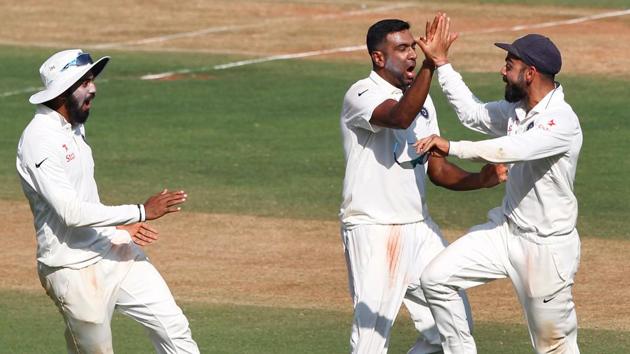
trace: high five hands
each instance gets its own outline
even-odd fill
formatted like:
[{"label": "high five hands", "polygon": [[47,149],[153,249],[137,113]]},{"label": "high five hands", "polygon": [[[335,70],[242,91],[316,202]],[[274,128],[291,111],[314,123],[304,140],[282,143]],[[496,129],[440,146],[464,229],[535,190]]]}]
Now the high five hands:
[{"label": "high five hands", "polygon": [[444,13],[438,12],[432,22],[427,21],[426,26],[426,31],[425,36],[420,37],[416,42],[423,52],[427,60],[437,67],[448,63],[448,51],[451,45],[458,37],[458,33],[450,33],[450,18]]}]

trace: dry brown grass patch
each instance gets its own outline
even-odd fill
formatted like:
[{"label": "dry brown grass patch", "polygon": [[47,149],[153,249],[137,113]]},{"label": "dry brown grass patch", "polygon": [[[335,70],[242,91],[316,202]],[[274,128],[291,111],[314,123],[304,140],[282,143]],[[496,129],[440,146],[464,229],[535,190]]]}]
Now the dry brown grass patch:
[{"label": "dry brown grass patch", "polygon": [[[346,271],[337,222],[181,212],[154,223],[161,231],[161,241],[147,249],[147,253],[166,279],[176,297],[181,300],[203,303],[234,304],[350,311],[351,304],[347,291]],[[583,238],[581,265],[574,292],[580,327],[630,330],[630,309],[621,300],[630,290],[624,271],[628,266],[629,241]],[[0,233],[6,245],[0,251],[0,288],[42,292],[35,271],[35,246],[31,215],[26,203],[0,201],[0,219],[7,221]],[[476,320],[512,323],[523,323],[521,311],[509,281],[503,280],[468,290]],[[453,240],[463,232],[446,231],[447,238]]]},{"label": "dry brown grass patch", "polygon": [[[410,21],[416,34],[423,30],[424,23],[439,10],[447,12],[452,18],[453,30],[463,32],[462,38],[454,45],[452,59],[458,69],[470,71],[498,71],[505,54],[491,44],[498,41],[509,41],[528,32],[539,32],[551,36],[561,49],[564,57],[563,73],[619,75],[630,78],[630,57],[628,47],[620,44],[630,42],[630,16],[617,17],[582,23],[545,28],[516,31],[506,30],[515,25],[528,25],[576,18],[607,11],[603,9],[566,7],[489,4],[480,5],[431,2],[426,3],[373,1],[315,2],[291,1],[190,1],[143,0],[129,1],[117,0],[93,3],[88,6],[77,0],[50,2],[28,0],[16,3],[0,5],[0,43],[30,46],[35,45],[57,47],[97,47],[102,45],[133,50],[191,51],[262,56],[336,48],[363,44],[368,26],[381,18],[399,17]],[[211,29],[205,33],[140,44],[131,42],[146,39]],[[339,57],[366,63],[368,59],[363,50],[358,52],[330,55],[323,58]],[[371,12],[363,11],[397,4],[407,7]],[[491,28],[504,29],[490,34],[482,34],[478,32]]]}]

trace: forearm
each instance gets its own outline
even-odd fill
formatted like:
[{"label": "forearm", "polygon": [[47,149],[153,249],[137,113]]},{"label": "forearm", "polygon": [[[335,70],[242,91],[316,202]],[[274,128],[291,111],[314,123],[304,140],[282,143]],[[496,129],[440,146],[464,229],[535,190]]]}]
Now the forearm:
[{"label": "forearm", "polygon": [[433,65],[425,61],[424,61],[412,85],[408,89],[398,103],[394,107],[391,112],[392,117],[396,117],[400,120],[400,125],[406,128],[410,126],[424,105],[430,89],[430,85],[434,69]]},{"label": "forearm", "polygon": [[453,108],[462,124],[468,128],[475,131],[496,136],[501,136],[506,134],[507,126],[507,117],[503,114],[511,108],[501,106],[510,104],[502,101],[487,103],[481,102],[472,92],[465,83],[460,74],[453,69],[451,65],[442,65],[437,70],[439,84],[449,103]]},{"label": "forearm", "polygon": [[123,225],[137,222],[144,221],[145,217],[144,207],[140,204],[136,205],[130,205],[108,206],[97,203],[84,202],[73,198],[73,199],[56,196],[49,199],[49,202],[59,216],[67,226],[76,227],[89,227],[112,226]]},{"label": "forearm", "polygon": [[481,173],[477,173],[469,172],[460,168],[457,166],[447,162],[442,166],[440,171],[429,175],[430,180],[436,185],[450,190],[463,191],[473,190],[492,187],[482,177]]},{"label": "forearm", "polygon": [[449,155],[457,157],[461,159],[466,159],[496,163],[510,163],[540,159],[566,152],[569,148],[573,137],[569,134],[553,134],[533,129],[524,134],[508,136],[492,139],[473,142],[467,141],[450,142]]},{"label": "forearm", "polygon": [[495,165],[489,164],[484,166],[479,173],[469,172],[449,162],[446,158],[435,156],[431,156],[428,162],[428,176],[435,185],[443,187],[452,190],[460,191],[473,190],[492,187],[506,180],[507,176],[507,168],[503,165]]},{"label": "forearm", "polygon": [[375,109],[370,120],[370,123],[389,128],[402,129],[407,129],[413,122],[422,108],[428,95],[433,71],[433,67],[431,63],[424,62],[411,86],[405,92],[399,101],[391,99],[384,102]]}]

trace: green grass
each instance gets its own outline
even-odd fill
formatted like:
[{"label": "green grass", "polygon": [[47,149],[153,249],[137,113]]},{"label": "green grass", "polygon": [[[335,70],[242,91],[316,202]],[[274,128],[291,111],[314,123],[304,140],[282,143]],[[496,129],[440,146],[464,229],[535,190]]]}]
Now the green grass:
[{"label": "green grass", "polygon": [[[340,199],[344,165],[341,148],[338,117],[344,91],[355,81],[367,75],[368,65],[303,61],[284,61],[209,72],[210,80],[189,77],[173,81],[140,81],[140,75],[189,67],[193,68],[228,62],[232,58],[189,54],[114,53],[114,58],[98,83],[98,95],[87,126],[87,138],[93,149],[101,198],[107,203],[139,202],[164,187],[185,189],[190,193],[187,210],[335,220]],[[598,77],[560,76],[567,98],[580,117],[585,137],[575,185],[580,204],[579,229],[584,236],[623,237],[630,235],[626,217],[630,212],[630,204],[620,201],[627,199],[630,189],[624,179],[630,172],[630,162],[626,157],[630,129],[626,122],[626,98],[630,96],[630,87],[627,80]],[[466,228],[484,221],[487,210],[500,204],[504,188],[470,192],[452,192],[430,186],[429,203],[432,215],[445,228]],[[15,149],[20,133],[32,116],[33,108],[27,101],[29,93],[0,98],[3,110],[0,138],[0,199],[23,200],[14,167]],[[0,47],[1,74],[0,91],[5,92],[39,84],[35,68],[50,51]],[[479,139],[483,137],[462,128],[439,90],[434,87],[433,96],[437,106],[442,134],[451,139]],[[465,74],[465,79],[483,100],[501,98],[503,85],[496,73],[483,74]],[[467,168],[477,170],[480,164],[463,163]]]},{"label": "green grass", "polygon": [[[194,337],[203,353],[288,353],[317,353],[326,354],[347,352],[351,316],[350,312],[272,308],[248,306],[181,304],[190,322]],[[63,353],[65,348],[63,336],[64,326],[60,315],[52,303],[43,292],[37,294],[7,291],[0,291],[0,353]],[[480,354],[532,353],[526,327],[522,325],[490,323],[484,322],[475,324],[475,336]],[[112,323],[115,353],[153,353],[152,347],[142,327],[133,321],[121,315],[116,315]],[[583,353],[626,353],[630,345],[630,332],[581,329],[579,333],[579,344]],[[389,352],[393,354],[404,353],[415,342],[416,332],[406,314],[401,316],[394,325]]]}]

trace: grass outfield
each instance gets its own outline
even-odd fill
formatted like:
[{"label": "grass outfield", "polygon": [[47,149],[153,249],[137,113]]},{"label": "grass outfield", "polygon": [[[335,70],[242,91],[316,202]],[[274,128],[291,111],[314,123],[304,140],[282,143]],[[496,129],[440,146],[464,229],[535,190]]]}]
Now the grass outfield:
[{"label": "grass outfield", "polygon": [[[94,150],[97,178],[102,199],[107,203],[138,202],[164,187],[187,189],[190,196],[187,208],[196,211],[277,216],[295,218],[334,219],[338,210],[344,166],[341,148],[338,118],[342,97],[349,85],[369,72],[368,65],[305,61],[282,61],[218,71],[209,71],[168,81],[142,81],[137,78],[145,74],[184,68],[198,68],[228,62],[233,58],[191,54],[126,53],[113,52],[113,59],[98,83],[98,96],[87,126],[87,137]],[[630,172],[630,160],[625,158],[630,130],[624,120],[626,116],[626,98],[630,96],[628,81],[599,77],[560,76],[568,99],[580,117],[585,137],[575,186],[580,204],[579,228],[582,235],[602,237],[624,237],[630,235],[626,220],[630,205],[619,200],[630,194],[624,179]],[[433,217],[445,228],[466,228],[485,220],[486,211],[500,202],[504,189],[469,192],[453,192],[430,187],[429,204]],[[28,93],[0,98],[3,109],[3,126],[0,137],[0,199],[23,200],[14,168],[15,148],[20,133],[33,114],[33,107],[27,103]],[[0,91],[7,92],[40,85],[36,69],[51,50],[0,47],[1,74]],[[443,136],[455,139],[477,139],[481,137],[461,127],[438,89],[433,90]],[[503,85],[497,73],[463,75],[482,99],[500,99]],[[470,168],[479,169],[479,164],[463,163]]]},{"label": "grass outfield", "polygon": [[[272,308],[247,306],[216,306],[192,304],[183,304],[184,311],[189,319],[195,340],[203,353],[319,353],[326,354],[347,352],[347,344],[351,314],[342,312]],[[0,353],[61,353],[65,346],[63,335],[63,325],[61,317],[44,293],[38,294],[0,291]],[[509,325],[493,323],[476,323],[475,334],[479,353],[498,354],[509,354],[532,353],[525,325]],[[583,353],[625,354],[630,346],[630,333],[584,329],[579,331],[579,345]],[[114,350],[118,353],[153,353],[151,345],[141,326],[121,315],[115,315],[113,323]],[[403,353],[415,342],[415,331],[409,319],[403,314],[394,325],[391,341],[390,354]]]}]

